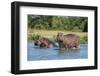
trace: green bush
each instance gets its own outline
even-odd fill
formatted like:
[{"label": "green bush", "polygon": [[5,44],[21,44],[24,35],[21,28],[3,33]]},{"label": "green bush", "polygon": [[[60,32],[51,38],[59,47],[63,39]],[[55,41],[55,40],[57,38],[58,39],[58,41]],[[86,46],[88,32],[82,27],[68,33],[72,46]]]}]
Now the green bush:
[{"label": "green bush", "polygon": [[34,41],[36,39],[38,39],[36,38],[40,35],[33,35],[27,39],[30,40]]},{"label": "green bush", "polygon": [[88,43],[88,39],[87,35],[85,36],[84,36],[80,38],[80,42],[81,44],[85,44]]}]

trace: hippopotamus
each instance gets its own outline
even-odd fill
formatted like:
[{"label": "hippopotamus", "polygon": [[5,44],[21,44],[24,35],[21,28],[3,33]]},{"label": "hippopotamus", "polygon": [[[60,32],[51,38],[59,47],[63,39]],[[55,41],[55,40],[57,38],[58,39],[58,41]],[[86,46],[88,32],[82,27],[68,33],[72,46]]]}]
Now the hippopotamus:
[{"label": "hippopotamus", "polygon": [[56,44],[54,42],[47,38],[46,37],[38,36],[37,39],[36,39],[34,44],[40,46],[41,47],[50,48],[54,46],[56,46]]},{"label": "hippopotamus", "polygon": [[62,33],[58,33],[57,36],[57,41],[59,45],[59,48],[71,49],[75,48],[73,49],[79,49],[80,47],[79,48],[80,43],[80,39],[79,36],[78,36],[75,34],[69,34],[65,35]]}]

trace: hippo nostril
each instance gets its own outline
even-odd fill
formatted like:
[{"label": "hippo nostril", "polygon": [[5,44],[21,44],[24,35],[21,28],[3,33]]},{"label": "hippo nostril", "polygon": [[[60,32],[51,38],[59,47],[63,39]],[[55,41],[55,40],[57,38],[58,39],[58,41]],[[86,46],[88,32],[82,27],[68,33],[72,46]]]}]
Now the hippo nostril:
[{"label": "hippo nostril", "polygon": [[63,40],[59,40],[58,42],[63,42]]},{"label": "hippo nostril", "polygon": [[33,43],[37,46],[39,44],[35,43]]}]

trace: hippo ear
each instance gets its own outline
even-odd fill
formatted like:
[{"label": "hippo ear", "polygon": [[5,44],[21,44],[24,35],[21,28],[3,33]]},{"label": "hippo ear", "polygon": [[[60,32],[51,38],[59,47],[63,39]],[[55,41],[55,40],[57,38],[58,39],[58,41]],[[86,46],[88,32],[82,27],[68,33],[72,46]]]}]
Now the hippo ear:
[{"label": "hippo ear", "polygon": [[58,34],[64,34],[62,32],[58,32]]},{"label": "hippo ear", "polygon": [[42,38],[43,37],[39,35],[38,38]]},{"label": "hippo ear", "polygon": [[40,36],[41,35],[37,35],[37,40]]},{"label": "hippo ear", "polygon": [[63,35],[62,31],[60,34]]},{"label": "hippo ear", "polygon": [[63,35],[65,33],[60,33]]},{"label": "hippo ear", "polygon": [[60,32],[57,33],[60,34]]}]

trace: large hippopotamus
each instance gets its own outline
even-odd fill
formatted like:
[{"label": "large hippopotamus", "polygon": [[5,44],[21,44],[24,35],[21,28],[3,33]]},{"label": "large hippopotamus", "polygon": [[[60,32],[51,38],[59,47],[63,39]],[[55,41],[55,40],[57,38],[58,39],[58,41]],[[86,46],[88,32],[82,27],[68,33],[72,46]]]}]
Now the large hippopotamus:
[{"label": "large hippopotamus", "polygon": [[58,33],[57,36],[57,41],[59,45],[60,48],[71,49],[79,49],[80,47],[79,48],[80,43],[80,39],[79,36],[78,36],[75,34],[69,34],[65,35],[62,33]]},{"label": "large hippopotamus", "polygon": [[36,39],[34,44],[39,46],[42,47],[49,48],[57,45],[54,43],[54,42],[47,38],[40,36],[39,35]]}]

